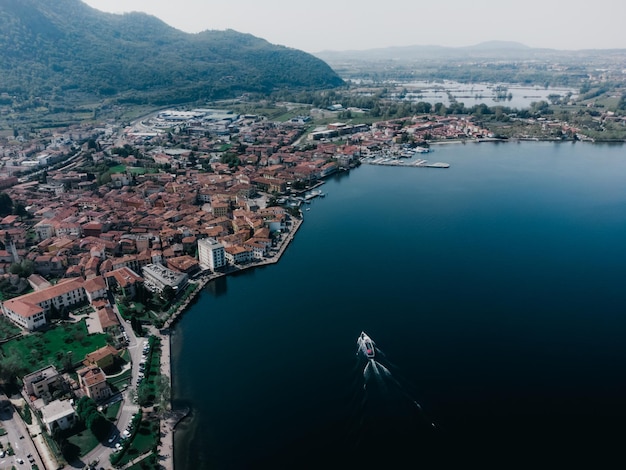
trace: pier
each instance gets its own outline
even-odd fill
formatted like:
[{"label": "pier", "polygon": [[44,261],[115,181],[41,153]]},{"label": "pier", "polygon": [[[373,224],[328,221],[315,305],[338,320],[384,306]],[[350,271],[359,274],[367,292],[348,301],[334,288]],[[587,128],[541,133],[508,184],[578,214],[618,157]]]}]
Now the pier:
[{"label": "pier", "polygon": [[413,167],[422,168],[449,168],[451,164],[442,162],[429,163],[428,161],[423,159],[411,160],[399,160],[398,158],[386,157],[381,157],[373,158],[369,157],[361,160],[363,164],[391,166]]}]

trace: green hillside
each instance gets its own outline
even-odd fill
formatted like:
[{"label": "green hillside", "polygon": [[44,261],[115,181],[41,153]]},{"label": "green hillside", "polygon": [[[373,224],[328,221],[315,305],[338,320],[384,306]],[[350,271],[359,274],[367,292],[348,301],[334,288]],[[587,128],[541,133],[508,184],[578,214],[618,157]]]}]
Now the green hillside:
[{"label": "green hillside", "polygon": [[154,17],[139,13],[117,15],[100,12],[77,0],[0,0],[0,99],[37,97],[52,101],[114,97],[122,102],[160,104],[232,97],[245,92],[266,92],[288,88],[329,88],[343,85],[342,80],[325,62],[305,52],[271,44],[262,39],[233,31],[207,31],[196,34],[188,34],[171,27]]}]

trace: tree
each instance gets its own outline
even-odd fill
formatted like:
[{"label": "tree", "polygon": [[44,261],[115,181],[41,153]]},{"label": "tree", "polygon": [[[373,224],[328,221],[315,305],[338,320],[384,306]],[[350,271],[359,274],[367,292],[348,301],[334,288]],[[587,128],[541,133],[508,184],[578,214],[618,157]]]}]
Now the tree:
[{"label": "tree", "polygon": [[141,406],[145,406],[149,404],[150,398],[151,397],[150,388],[146,385],[148,384],[144,382],[138,387],[137,392],[137,403]]},{"label": "tree", "polygon": [[167,301],[167,302],[171,302],[175,297],[176,296],[176,292],[172,287],[168,285],[163,288],[162,295],[163,299]]},{"label": "tree", "polygon": [[23,203],[15,202],[13,208],[13,214],[22,217],[24,217],[28,215],[28,211],[27,213],[26,208]]},{"label": "tree", "polygon": [[9,273],[18,275],[19,277],[26,278],[33,274],[34,270],[34,264],[32,260],[25,259],[20,263],[14,263],[10,265],[9,269]]},{"label": "tree", "polygon": [[11,384],[15,383],[17,377],[22,375],[25,370],[25,366],[24,361],[19,357],[14,355],[10,355],[0,359],[0,379],[2,382]]},{"label": "tree", "polygon": [[142,327],[140,320],[135,316],[137,315],[132,315],[130,320],[131,326],[136,335],[141,336],[143,336],[143,325]]},{"label": "tree", "polygon": [[108,170],[97,177],[97,181],[98,185],[104,185],[109,183],[113,180],[111,178],[111,174]]},{"label": "tree", "polygon": [[97,405],[95,401],[89,397],[83,395],[76,403],[76,412],[79,418],[84,422],[85,422],[88,415],[95,411],[97,412]]},{"label": "tree", "polygon": [[0,216],[4,217],[12,213],[13,209],[13,202],[9,195],[3,192],[4,193],[0,193]]},{"label": "tree", "polygon": [[97,405],[95,401],[87,396],[83,396],[76,402],[76,411],[79,418],[98,440],[102,440],[105,439],[109,432],[110,424],[102,414],[97,409]]}]

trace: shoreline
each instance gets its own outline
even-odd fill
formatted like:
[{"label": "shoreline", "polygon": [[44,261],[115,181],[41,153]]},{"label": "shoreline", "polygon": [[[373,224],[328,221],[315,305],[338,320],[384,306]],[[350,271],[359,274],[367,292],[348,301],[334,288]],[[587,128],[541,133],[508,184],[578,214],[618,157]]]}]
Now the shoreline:
[{"label": "shoreline", "polygon": [[[295,237],[305,218],[291,216],[292,224],[274,255],[268,258],[243,265],[231,266],[227,271],[207,274],[194,281],[196,287],[166,321],[161,329],[152,329],[161,339],[162,350],[161,368],[162,374],[168,377],[171,391],[172,387],[173,377],[171,362],[172,330],[176,323],[208,283],[219,278],[247,270],[278,263],[287,248]],[[161,441],[158,454],[160,466],[166,470],[174,470],[174,449],[175,431],[178,424],[189,414],[190,409],[173,411],[173,394],[170,398],[168,411],[161,420]],[[476,143],[537,142],[574,143],[574,140],[522,138],[507,139],[453,140],[431,142],[430,145],[443,145]],[[312,187],[299,191],[300,194],[323,185],[323,180]],[[589,141],[579,141],[583,143],[598,143]]]},{"label": "shoreline", "polygon": [[[223,273],[215,273],[202,277],[194,290],[168,319],[160,330],[157,330],[157,335],[161,340],[161,374],[168,377],[170,390],[173,390],[172,384],[171,349],[172,328],[178,320],[209,282],[221,277],[262,266],[274,264],[278,262],[302,225],[304,219],[292,217],[292,225],[286,237],[282,241],[278,250],[272,257],[253,263],[235,268]],[[161,432],[161,437],[158,454],[161,467],[167,470],[174,470],[174,437],[176,426],[188,415],[189,409],[182,414],[173,410],[173,397],[170,395],[169,409],[160,424]]]},{"label": "shoreline", "polygon": [[186,310],[189,305],[198,295],[203,288],[210,282],[216,279],[233,274],[258,267],[265,266],[277,263],[290,243],[291,243],[304,220],[301,218],[292,218],[292,226],[284,240],[283,239],[278,250],[273,256],[256,262],[252,262],[245,265],[236,266],[224,272],[213,273],[203,276],[196,284],[196,289],[191,293],[188,296],[172,315],[167,319],[160,330],[160,334],[169,334],[169,331],[176,322],[181,314]]}]

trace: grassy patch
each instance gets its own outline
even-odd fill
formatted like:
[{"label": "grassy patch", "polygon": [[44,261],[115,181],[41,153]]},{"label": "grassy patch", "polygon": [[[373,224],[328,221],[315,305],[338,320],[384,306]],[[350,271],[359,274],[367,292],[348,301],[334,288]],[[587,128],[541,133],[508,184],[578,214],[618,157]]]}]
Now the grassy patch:
[{"label": "grassy patch", "polygon": [[120,407],[121,409],[122,401],[118,401],[118,402],[108,406],[105,411],[104,414],[105,418],[112,422],[116,420]]},{"label": "grassy patch", "polygon": [[152,453],[151,455],[129,467],[127,467],[127,470],[158,470],[162,468],[159,462],[158,456]]},{"label": "grassy patch", "polygon": [[29,373],[52,364],[60,370],[64,369],[68,363],[68,357],[74,363],[83,359],[86,354],[106,345],[106,334],[89,334],[84,320],[75,323],[69,323],[56,326],[43,332],[37,332],[27,336],[22,336],[14,339],[5,344],[2,348],[5,356],[15,355],[24,359],[24,365]]},{"label": "grassy patch", "polygon": [[0,340],[5,340],[11,337],[20,333],[21,329],[14,324],[3,315],[0,318]]},{"label": "grassy patch", "polygon": [[133,459],[148,452],[156,446],[158,442],[160,431],[160,426],[159,421],[149,421],[143,420],[137,430],[132,441],[129,445],[126,451],[117,464],[120,466],[125,465]]},{"label": "grassy patch", "polygon": [[110,168],[109,167],[109,171],[111,174],[118,173],[125,173],[126,171],[126,166],[124,165],[117,165]]},{"label": "grassy patch", "polygon": [[83,456],[95,448],[99,443],[98,439],[94,436],[92,432],[86,429],[85,429],[67,438],[70,443],[76,446],[80,449],[79,455]]},{"label": "grassy patch", "polygon": [[129,173],[138,175],[142,175],[146,173],[147,173],[147,169],[142,167],[128,167],[127,170]]},{"label": "grassy patch", "polygon": [[122,390],[125,386],[130,384],[131,376],[132,372],[129,368],[129,370],[125,371],[119,375],[111,378],[108,378],[107,381],[111,387],[115,390]]}]

